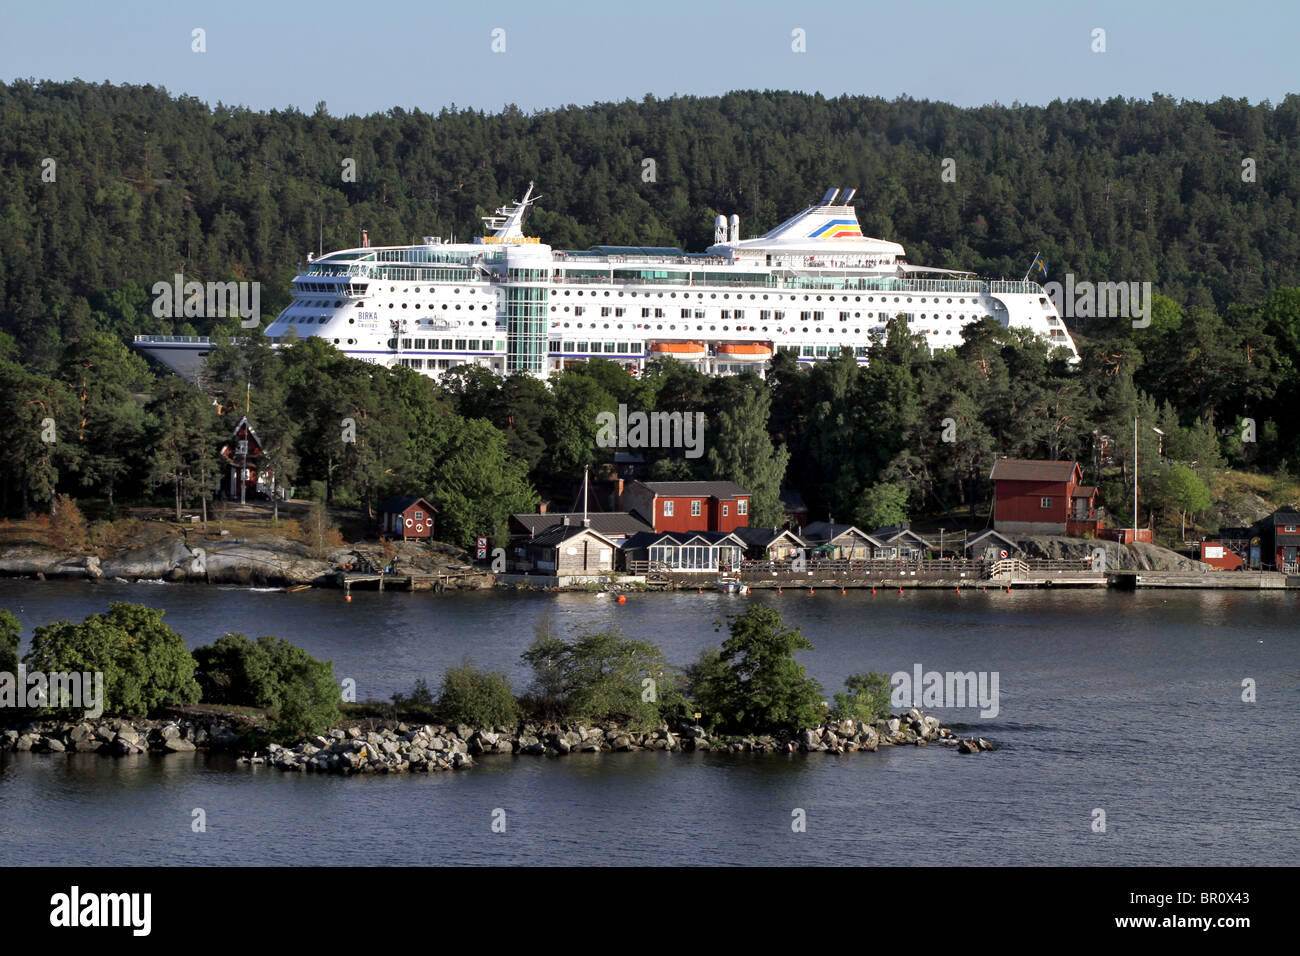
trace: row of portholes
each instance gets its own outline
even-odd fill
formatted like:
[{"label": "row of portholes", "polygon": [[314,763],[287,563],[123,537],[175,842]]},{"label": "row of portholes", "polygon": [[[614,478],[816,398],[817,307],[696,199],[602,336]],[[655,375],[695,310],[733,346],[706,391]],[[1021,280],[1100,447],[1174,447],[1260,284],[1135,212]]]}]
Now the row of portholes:
[{"label": "row of portholes", "polygon": [[[826,301],[833,302],[837,301],[848,302],[850,298],[846,295],[838,298],[834,296],[825,296]],[[799,295],[778,296],[778,301],[799,301]],[[651,293],[641,293],[646,297],[664,298],[665,292]],[[746,295],[742,293],[736,293],[736,300],[742,300]],[[757,294],[750,292],[749,300],[757,300]],[[881,302],[889,302],[890,296],[881,296]],[[667,294],[674,300],[679,295],[675,292]],[[704,293],[696,293],[696,299],[704,299]],[[710,293],[709,298],[714,299],[719,298],[717,293]],[[854,296],[852,301],[861,302],[862,296]],[[930,300],[922,296],[919,303],[924,304]],[[625,294],[634,298],[640,293],[632,292]],[[568,296],[573,294],[572,290],[565,290],[563,295]],[[810,301],[810,296],[806,294],[802,296],[803,301]],[[893,296],[892,301],[900,303],[900,296]],[[730,293],[722,293],[723,299],[730,299]],[[816,295],[815,301],[823,301],[823,295]],[[765,301],[771,297],[764,293],[761,298]],[[913,302],[913,297],[905,297],[908,304]],[[965,298],[960,298],[957,303],[965,305]],[[690,293],[683,293],[681,298],[688,299]],[[582,290],[577,290],[577,296],[585,295]],[[867,301],[874,302],[875,296],[869,296]],[[618,292],[617,297],[624,297],[625,292]],[[947,297],[946,304],[952,304],[953,300]],[[603,291],[602,295],[609,297],[609,291]],[[939,304],[939,298],[935,297],[934,304]],[[590,295],[595,297],[597,293],[593,290]]]},{"label": "row of portholes", "polygon": [[[411,290],[402,290],[404,294],[420,294],[421,290],[420,287],[416,287]],[[453,294],[459,294],[461,290],[458,287],[453,289]],[[476,290],[472,289],[472,288],[466,291],[471,295],[475,294]],[[396,287],[390,286],[390,292],[396,292],[398,291]]]},{"label": "row of portholes", "polygon": [[[609,322],[599,326],[594,322],[590,325],[591,329],[601,328],[606,329],[610,328]],[[552,327],[557,327],[570,328],[570,323],[566,322],[562,323],[552,322]],[[579,329],[584,328],[584,323],[578,322],[573,325]],[[869,312],[866,317],[869,319],[875,318],[875,313]],[[937,313],[929,317],[937,320],[941,317]],[[948,314],[944,317],[948,320],[953,320],[953,314]],[[957,320],[965,321],[966,315],[960,315]],[[861,313],[854,313],[854,318],[862,318]],[[616,329],[623,329],[623,324],[617,324]],[[676,325],[669,325],[670,330],[676,330]],[[926,320],[927,315],[923,313],[919,317]],[[737,326],[738,330],[754,327],[747,327]],[[767,331],[767,326],[763,326],[761,331]],[[662,331],[663,327],[661,324],[656,327]],[[703,326],[697,326],[697,331],[702,330]],[[710,330],[716,330],[716,326],[710,326]],[[724,331],[728,330],[729,326],[723,326]],[[842,321],[848,321],[846,317],[839,320]],[[820,327],[814,331],[821,332]],[[684,328],[689,331],[689,325]],[[828,332],[834,331],[828,328]],[[882,318],[886,317],[882,313]],[[808,331],[805,327],[804,331]],[[913,319],[908,320],[913,322]]]},{"label": "row of portholes", "polygon": [[[445,303],[438,306],[431,304],[427,307],[431,310],[439,307],[446,310],[449,306]],[[490,307],[486,303],[478,307],[485,311]],[[462,304],[457,304],[453,307],[457,310],[461,310]],[[401,303],[401,308],[404,309],[408,308],[408,303]],[[465,307],[471,311],[476,307],[472,304]],[[388,308],[394,308],[395,303],[388,303]],[[422,304],[416,303],[414,307],[419,310]]]}]

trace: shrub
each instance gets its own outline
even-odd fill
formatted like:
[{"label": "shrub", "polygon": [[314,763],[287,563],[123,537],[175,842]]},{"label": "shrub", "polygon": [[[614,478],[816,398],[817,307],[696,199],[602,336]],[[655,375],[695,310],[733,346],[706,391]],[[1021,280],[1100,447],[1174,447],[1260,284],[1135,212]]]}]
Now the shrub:
[{"label": "shrub", "polygon": [[775,609],[756,605],[729,623],[730,636],[719,651],[705,651],[688,672],[689,690],[706,726],[733,733],[791,733],[820,724],[825,712],[822,706],[823,689],[793,657],[795,651],[813,649],[797,628],[784,629],[780,615]]},{"label": "shrub", "polygon": [[326,557],[335,549],[343,546],[344,542],[338,528],[331,520],[327,509],[324,503],[317,501],[310,504],[304,523],[303,541],[307,544],[312,557],[322,559]]},{"label": "shrub", "polygon": [[534,675],[533,693],[540,710],[550,717],[586,720],[614,719],[637,728],[650,728],[662,722],[661,706],[672,710],[680,700],[677,674],[667,663],[659,649],[648,642],[625,639],[613,631],[581,635],[572,642],[542,634],[521,657],[532,667]]},{"label": "shrub", "polygon": [[334,676],[332,661],[320,661],[290,642],[265,635],[253,642],[241,633],[226,634],[214,644],[197,648],[192,655],[198,667],[197,677],[205,702],[232,705],[253,706],[267,709],[275,720],[271,732],[284,739],[320,732],[340,719],[340,692]]},{"label": "shrub", "polygon": [[513,724],[518,720],[520,709],[505,673],[479,671],[466,661],[459,666],[447,670],[444,675],[438,703],[438,712],[441,719],[450,723],[462,723],[478,728]]},{"label": "shrub", "polygon": [[65,550],[84,551],[89,545],[89,529],[85,518],[74,499],[65,494],[60,494],[55,499],[49,527],[49,540],[54,547]]},{"label": "shrub", "polygon": [[851,719],[865,723],[887,716],[890,712],[890,675],[873,672],[849,676],[845,682],[846,692],[837,693],[834,698],[833,714],[838,720]]},{"label": "shrub", "polygon": [[113,603],[106,614],[93,614],[80,623],[62,621],[34,629],[31,652],[24,659],[30,669],[48,672],[103,672],[106,710],[122,714],[145,715],[167,704],[191,704],[200,700],[200,689],[194,678],[194,661],[181,636],[162,622],[163,611],[123,602]]},{"label": "shrub", "polygon": [[18,651],[21,633],[21,625],[17,618],[9,611],[0,608],[0,673],[16,674],[18,663]]}]

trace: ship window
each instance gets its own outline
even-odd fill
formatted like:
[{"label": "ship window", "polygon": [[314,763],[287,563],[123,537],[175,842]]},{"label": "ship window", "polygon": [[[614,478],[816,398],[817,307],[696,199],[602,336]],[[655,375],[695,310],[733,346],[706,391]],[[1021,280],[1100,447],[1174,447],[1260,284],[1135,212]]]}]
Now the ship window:
[{"label": "ship window", "polygon": [[441,346],[443,350],[448,350],[448,351],[453,349],[453,340],[441,340]]},{"label": "ship window", "polygon": [[458,351],[462,351],[466,349],[466,340],[461,340],[457,339],[459,340],[454,340],[455,343],[454,348]]},{"label": "ship window", "polygon": [[414,348],[419,349],[424,349],[426,346],[426,339],[414,339]]}]

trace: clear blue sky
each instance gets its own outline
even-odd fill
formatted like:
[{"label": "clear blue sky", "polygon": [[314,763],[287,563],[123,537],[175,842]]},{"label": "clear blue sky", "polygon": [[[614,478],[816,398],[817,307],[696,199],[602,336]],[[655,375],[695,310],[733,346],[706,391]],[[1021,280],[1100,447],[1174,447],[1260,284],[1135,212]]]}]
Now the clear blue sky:
[{"label": "clear blue sky", "polygon": [[[1277,2],[1002,2],[777,2],[773,0],[667,0],[420,2],[345,0],[191,2],[187,0],[78,0],[55,2],[0,1],[0,78],[72,79],[158,85],[217,104],[310,110],[323,99],[333,114],[382,112],[394,106],[434,111],[451,104],[495,111],[510,102],[526,110],[677,94],[711,95],[734,89],[782,89],[942,100],[965,106],[996,102],[1045,103],[1055,98],[1149,97],[1153,92],[1202,101],[1226,96],[1276,102],[1299,87],[1294,46],[1300,33],[1300,3]],[[191,52],[191,30],[205,29],[207,53]],[[792,29],[806,30],[807,53],[792,53]],[[1091,52],[1093,28],[1106,29],[1106,53]],[[505,29],[506,52],[492,53],[492,30]]]}]

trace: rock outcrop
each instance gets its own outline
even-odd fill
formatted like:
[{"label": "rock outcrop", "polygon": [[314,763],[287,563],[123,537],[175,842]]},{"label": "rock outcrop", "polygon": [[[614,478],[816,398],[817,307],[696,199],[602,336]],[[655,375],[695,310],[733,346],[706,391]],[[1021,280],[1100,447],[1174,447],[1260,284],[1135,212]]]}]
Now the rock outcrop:
[{"label": "rock outcrop", "polygon": [[[697,751],[736,754],[845,754],[876,751],[881,746],[941,743],[956,746],[962,754],[995,749],[986,741],[960,741],[936,719],[915,710],[869,724],[851,720],[835,721],[790,737],[767,735],[731,736],[711,735],[695,724],[641,731],[611,723],[590,725],[525,722],[513,727],[472,728],[467,726],[380,724],[370,721],[345,725],[289,747],[267,742],[236,761],[246,767],[269,766],[283,771],[351,774],[421,772],[467,769],[480,759],[498,755],[561,756],[574,753],[679,752]],[[236,747],[249,738],[236,734],[233,723],[222,718],[181,718],[166,720],[106,718],[76,721],[40,721],[0,733],[0,749],[42,753],[93,752],[119,757],[149,753],[161,755]]]}]

